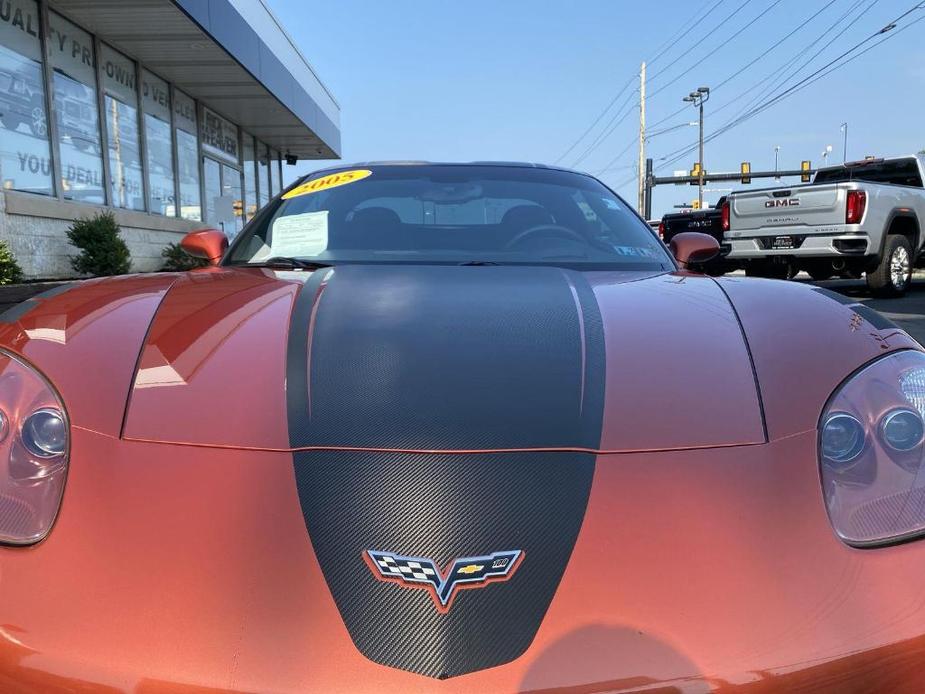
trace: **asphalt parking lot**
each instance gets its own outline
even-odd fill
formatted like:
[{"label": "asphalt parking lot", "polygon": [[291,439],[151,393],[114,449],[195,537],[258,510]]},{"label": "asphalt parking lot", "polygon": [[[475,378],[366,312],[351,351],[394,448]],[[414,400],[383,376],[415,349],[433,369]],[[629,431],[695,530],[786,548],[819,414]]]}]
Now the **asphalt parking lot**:
[{"label": "asphalt parking lot", "polygon": [[[891,299],[876,299],[871,297],[864,280],[832,280],[816,284],[852,297],[878,311],[900,326],[919,342],[925,344],[925,271],[916,271],[911,288],[904,297]],[[809,281],[808,277],[801,273],[796,281]]]}]

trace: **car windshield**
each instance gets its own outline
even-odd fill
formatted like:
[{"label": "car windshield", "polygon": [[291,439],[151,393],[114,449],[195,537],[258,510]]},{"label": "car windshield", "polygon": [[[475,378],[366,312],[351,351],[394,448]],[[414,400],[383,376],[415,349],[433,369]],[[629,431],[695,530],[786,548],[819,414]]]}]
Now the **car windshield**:
[{"label": "car windshield", "polygon": [[525,166],[474,165],[373,165],[315,173],[298,182],[258,216],[235,242],[226,264],[260,264],[284,258],[315,263],[541,264],[626,269],[674,269],[673,262],[650,228],[607,188],[589,176],[564,171]]}]

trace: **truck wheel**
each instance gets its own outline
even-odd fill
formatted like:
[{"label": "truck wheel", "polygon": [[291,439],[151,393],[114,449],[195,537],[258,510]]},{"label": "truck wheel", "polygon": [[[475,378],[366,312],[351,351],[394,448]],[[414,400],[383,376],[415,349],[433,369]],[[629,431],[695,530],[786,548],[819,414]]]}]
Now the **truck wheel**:
[{"label": "truck wheel", "polygon": [[866,278],[868,287],[875,296],[901,296],[906,292],[911,282],[912,267],[911,246],[907,238],[899,235],[889,235],[886,240],[883,254],[874,270],[867,272]]}]

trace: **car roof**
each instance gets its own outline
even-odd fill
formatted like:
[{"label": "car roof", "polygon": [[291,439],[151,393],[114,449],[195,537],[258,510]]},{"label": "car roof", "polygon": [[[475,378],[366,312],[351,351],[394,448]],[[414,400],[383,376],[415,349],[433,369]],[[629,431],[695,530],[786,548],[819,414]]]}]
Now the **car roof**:
[{"label": "car roof", "polygon": [[484,161],[458,162],[445,162],[418,160],[381,160],[377,161],[363,161],[331,166],[311,172],[307,175],[315,175],[332,171],[373,166],[452,166],[467,167],[465,166],[520,168],[533,168],[560,171],[592,177],[589,173],[562,167],[533,162],[501,161],[488,160]]}]

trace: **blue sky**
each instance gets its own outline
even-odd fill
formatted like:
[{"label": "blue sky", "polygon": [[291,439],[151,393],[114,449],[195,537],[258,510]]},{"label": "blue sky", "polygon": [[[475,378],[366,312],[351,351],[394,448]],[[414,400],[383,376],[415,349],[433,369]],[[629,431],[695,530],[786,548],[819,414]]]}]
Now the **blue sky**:
[{"label": "blue sky", "polygon": [[[268,0],[272,8],[342,106],[343,160],[416,159],[458,161],[493,159],[555,162],[596,173],[621,194],[635,203],[634,165],[638,127],[637,93],[628,90],[585,139],[566,156],[561,157],[630,79],[637,89],[639,62],[650,59],[647,119],[650,124],[667,118],[657,129],[697,120],[693,107],[668,119],[692,88],[718,85],[818,12],[818,16],[741,74],[716,89],[704,110],[707,135],[749,104],[752,98],[776,94],[815,71],[916,4],[913,0],[835,0],[826,8],[828,0],[671,0],[640,3],[611,0],[572,0],[568,3],[521,0],[448,2],[349,0],[327,3],[298,0]],[[773,168],[775,145],[780,147],[781,167],[798,167],[801,158],[818,163],[827,144],[834,147],[829,162],[842,160],[841,122],[848,121],[848,158],[906,153],[925,148],[925,8],[906,17],[875,49],[706,144],[706,170],[737,171],[740,161],[751,160],[753,170]],[[697,152],[672,165],[658,159],[697,140],[697,127],[686,126],[652,138],[647,147],[661,174],[691,167]],[[657,187],[653,200],[654,217],[696,197],[694,186]],[[287,179],[324,165],[318,161],[285,168]],[[605,137],[606,127],[626,98],[628,115]],[[681,29],[708,11],[712,11],[697,27],[661,48]],[[768,87],[808,61],[804,68],[769,92]],[[742,94],[768,76],[770,82]],[[922,21],[899,34],[906,25],[921,17]],[[707,192],[708,202],[723,193]]]}]

